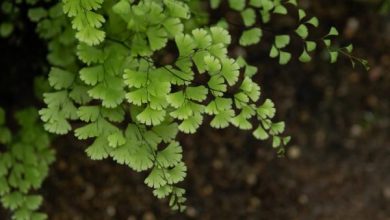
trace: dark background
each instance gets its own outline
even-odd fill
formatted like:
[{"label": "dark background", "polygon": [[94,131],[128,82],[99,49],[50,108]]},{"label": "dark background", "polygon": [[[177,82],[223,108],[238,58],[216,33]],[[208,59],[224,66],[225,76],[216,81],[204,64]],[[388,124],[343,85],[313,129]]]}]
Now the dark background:
[{"label": "dark background", "polygon": [[[188,210],[181,214],[171,212],[166,201],[158,201],[143,183],[145,176],[109,160],[101,161],[90,161],[84,152],[86,146],[71,136],[57,138],[54,144],[57,151],[57,161],[53,164],[50,175],[40,191],[46,199],[42,209],[49,214],[49,219],[116,219],[121,220],[146,219],[252,219],[363,220],[385,220],[390,218],[390,15],[379,15],[378,1],[349,0],[343,1],[300,1],[310,14],[319,17],[323,34],[333,24],[339,29],[343,40],[354,43],[356,56],[368,59],[372,68],[368,72],[361,68],[353,69],[347,58],[341,56],[337,64],[329,65],[320,51],[309,65],[293,61],[283,68],[256,49],[250,49],[249,60],[261,69],[256,80],[261,83],[263,96],[273,98],[278,110],[277,118],[286,121],[287,133],[293,137],[285,158],[278,158],[270,143],[255,141],[250,133],[231,128],[221,131],[214,130],[205,125],[194,135],[179,135],[184,148],[184,159],[188,167],[188,175],[183,185],[187,190]],[[1,41],[1,65],[4,70],[0,75],[1,104],[9,111],[34,103],[31,85],[35,75],[45,70],[45,46],[33,33],[33,26],[27,26],[24,34],[19,32],[19,38]]]}]

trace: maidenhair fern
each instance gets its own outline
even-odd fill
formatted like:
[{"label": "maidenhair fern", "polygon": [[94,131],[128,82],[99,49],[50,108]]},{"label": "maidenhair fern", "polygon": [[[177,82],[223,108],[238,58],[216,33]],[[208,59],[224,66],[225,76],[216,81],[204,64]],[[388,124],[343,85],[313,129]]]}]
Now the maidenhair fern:
[{"label": "maidenhair fern", "polygon": [[43,199],[35,190],[39,189],[48,172],[49,165],[54,161],[54,152],[49,147],[49,137],[38,122],[38,111],[32,108],[28,108],[15,114],[15,117],[20,127],[19,131],[13,135],[5,125],[5,112],[0,107],[0,145],[4,145],[0,153],[0,199],[3,206],[11,210],[13,219],[24,219],[39,220],[48,218],[45,214],[38,211]]},{"label": "maidenhair fern", "polygon": [[[309,30],[320,25],[317,18],[307,16],[304,10],[298,8],[296,0],[232,0],[190,1],[168,0],[63,0],[53,2],[52,8],[36,7],[30,9],[28,15],[37,25],[37,33],[48,42],[48,60],[52,66],[47,79],[53,90],[42,96],[47,106],[39,111],[45,129],[52,133],[62,135],[72,132],[80,140],[92,140],[85,151],[92,160],[111,158],[119,164],[125,164],[137,172],[144,171],[148,173],[144,182],[158,198],[168,198],[171,208],[181,210],[185,208],[185,190],[178,185],[185,178],[187,169],[183,159],[183,149],[176,137],[179,132],[191,134],[196,132],[206,117],[210,118],[210,126],[219,129],[234,126],[243,130],[250,130],[255,138],[262,140],[270,139],[274,148],[281,154],[290,140],[284,133],[285,124],[274,120],[276,112],[274,104],[270,99],[262,98],[260,86],[252,79],[258,68],[249,64],[244,57],[234,57],[229,52],[229,46],[233,43],[244,47],[260,44],[265,30],[264,26],[270,22],[274,14],[286,16],[297,14],[297,27],[291,32],[274,34],[268,56],[277,59],[282,66],[286,64],[294,57],[287,49],[295,36],[302,44],[302,52],[298,59],[304,63],[312,59],[311,53],[321,44],[328,50],[331,61],[336,61],[339,54],[347,55],[353,63],[357,61],[367,65],[365,61],[350,55],[353,49],[351,45],[339,48],[332,45],[332,38],[339,34],[333,27],[328,34],[319,40],[312,40],[309,35]],[[241,21],[234,22],[224,18],[214,24],[208,21],[205,7],[215,10],[222,5],[226,5],[241,17]],[[27,210],[23,203],[12,205],[5,200],[4,207]],[[232,38],[229,32],[237,26],[241,26],[238,38]],[[30,150],[47,150],[47,143],[34,142],[38,147]],[[4,36],[10,34],[6,23],[1,32]],[[21,196],[26,192],[14,185]],[[48,156],[44,165],[48,165],[52,157]],[[290,12],[292,6],[297,12]]]},{"label": "maidenhair fern", "polygon": [[[298,7],[297,0],[248,0],[233,0],[229,2],[230,8],[240,14],[241,19],[241,23],[237,23],[236,21],[232,21],[227,18],[221,18],[220,24],[227,28],[230,26],[244,26],[245,28],[242,32],[238,43],[243,46],[248,46],[260,43],[264,32],[268,32],[274,37],[274,41],[270,50],[269,57],[278,59],[280,65],[285,65],[293,58],[291,53],[285,48],[292,42],[292,38],[296,39],[301,42],[302,48],[302,52],[297,58],[302,62],[307,62],[311,61],[312,57],[311,53],[316,49],[318,45],[324,46],[328,52],[330,61],[332,63],[336,62],[339,54],[347,56],[354,67],[356,63],[361,63],[367,70],[369,67],[366,60],[355,57],[351,55],[353,48],[352,44],[344,47],[338,47],[332,44],[332,39],[339,34],[336,28],[332,27],[328,34],[318,39],[309,37],[309,30],[319,26],[319,21],[317,17],[309,17],[304,10]],[[296,27],[290,30],[285,30],[284,33],[277,33],[265,27],[270,23],[270,21],[273,15],[284,16],[291,16],[296,14]],[[217,9],[223,1],[219,0],[213,0],[211,6],[213,9]],[[295,12],[287,9],[292,7],[295,9]]]}]

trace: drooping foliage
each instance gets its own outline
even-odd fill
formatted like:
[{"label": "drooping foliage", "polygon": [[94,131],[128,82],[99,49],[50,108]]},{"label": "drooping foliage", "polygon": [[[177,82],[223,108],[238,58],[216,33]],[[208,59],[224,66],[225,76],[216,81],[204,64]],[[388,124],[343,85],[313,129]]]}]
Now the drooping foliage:
[{"label": "drooping foliage", "polygon": [[[228,46],[231,42],[231,37],[226,29],[216,26],[197,28],[185,32],[186,20],[191,18],[191,8],[185,3],[172,0],[159,1],[141,1],[134,3],[129,1],[109,2],[102,12],[109,17],[105,25],[105,38],[85,37],[79,38],[77,34],[88,31],[74,24],[75,20],[86,15],[74,13],[68,14],[69,8],[79,8],[86,7],[78,1],[63,1],[64,12],[72,19],[72,26],[79,41],[76,48],[78,57],[84,64],[77,68],[70,68],[53,66],[49,74],[49,81],[55,91],[44,94],[44,100],[48,107],[39,111],[48,131],[58,134],[65,134],[72,130],[71,121],[78,120],[85,122],[83,126],[74,129],[75,136],[81,140],[93,139],[93,143],[85,150],[91,159],[111,158],[121,164],[125,164],[136,171],[148,171],[150,175],[144,180],[158,198],[169,196],[171,206],[175,209],[183,209],[184,190],[175,185],[186,176],[186,167],[182,160],[182,148],[175,138],[178,132],[195,133],[202,123],[205,116],[212,116],[211,127],[224,128],[230,125],[246,130],[252,130],[255,137],[264,140],[271,137],[274,147],[281,151],[290,138],[281,136],[284,129],[284,123],[271,121],[275,114],[274,104],[268,99],[260,104],[256,104],[260,97],[260,88],[251,78],[254,74],[242,74],[245,61],[239,62],[228,54]],[[152,56],[166,46],[170,40],[178,52],[177,58],[168,64],[162,64]],[[207,80],[203,83],[198,81],[199,76]],[[239,88],[233,92],[229,89],[235,86]]]},{"label": "drooping foliage", "polygon": [[10,209],[13,213],[13,219],[24,219],[39,220],[48,218],[45,214],[38,211],[43,199],[41,195],[37,194],[36,190],[40,188],[41,184],[48,174],[49,166],[54,160],[54,151],[49,148],[50,142],[49,137],[39,122],[39,118],[38,111],[33,108],[27,108],[15,114],[16,120],[20,126],[19,131],[13,134],[10,129],[6,127],[6,119],[4,110],[0,107],[0,146],[2,147],[0,153],[0,200],[3,207]]},{"label": "drooping foliage", "polygon": [[[321,44],[329,53],[330,61],[335,62],[339,54],[344,54],[354,63],[359,62],[367,66],[367,62],[351,55],[352,45],[339,48],[332,45],[332,38],[338,35],[336,28],[331,28],[329,33],[319,40],[310,39],[309,30],[319,26],[318,18],[307,16],[304,10],[298,8],[296,1],[268,0],[221,0],[199,1],[161,0],[80,0],[36,1],[30,4],[37,4],[29,10],[28,15],[36,24],[37,34],[47,41],[49,53],[47,57],[51,67],[47,79],[53,90],[43,94],[44,108],[39,111],[45,130],[58,135],[73,133],[80,140],[90,140],[92,144],[86,147],[86,153],[91,159],[98,160],[109,158],[138,172],[143,171],[149,173],[144,181],[158,198],[168,198],[172,209],[185,210],[185,190],[178,185],[185,178],[187,169],[183,159],[183,149],[176,137],[179,132],[194,134],[206,120],[210,126],[218,129],[234,126],[243,130],[250,130],[255,138],[262,140],[270,139],[274,148],[281,154],[290,140],[284,133],[285,124],[274,119],[276,112],[274,103],[269,98],[262,98],[260,85],[252,79],[258,73],[257,68],[246,61],[244,56],[232,56],[228,47],[233,44],[245,47],[261,44],[265,25],[271,21],[274,15],[293,16],[297,14],[297,26],[292,32],[275,34],[268,56],[278,59],[281,65],[286,65],[293,57],[287,49],[293,37],[299,38],[303,49],[298,59],[305,63],[312,59],[311,53]],[[217,10],[223,6],[228,6],[228,10],[238,14],[241,20],[233,22],[223,16],[216,22],[209,20],[207,10]],[[12,31],[7,22],[2,24],[0,33],[7,37]],[[236,38],[231,32],[237,25],[244,27]],[[2,4],[9,13],[9,5],[18,6],[8,1]],[[51,6],[46,8],[44,2],[51,2]]]}]

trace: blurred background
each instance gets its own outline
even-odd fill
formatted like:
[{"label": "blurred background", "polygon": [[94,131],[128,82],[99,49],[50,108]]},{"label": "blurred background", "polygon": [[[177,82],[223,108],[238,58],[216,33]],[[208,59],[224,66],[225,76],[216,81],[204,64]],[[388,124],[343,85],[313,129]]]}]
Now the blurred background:
[{"label": "blurred background", "polygon": [[[352,42],[356,48],[354,54],[369,61],[371,68],[368,72],[359,67],[353,70],[347,58],[341,57],[336,64],[328,64],[320,50],[311,63],[305,64],[294,61],[281,68],[275,60],[267,58],[267,54],[257,48],[250,48],[247,56],[252,64],[258,66],[260,71],[256,79],[262,87],[262,96],[272,98],[278,110],[277,119],[286,121],[287,132],[293,138],[284,158],[279,158],[268,142],[260,142],[251,137],[250,133],[231,128],[221,131],[214,130],[205,125],[194,135],[180,135],[184,150],[184,159],[188,167],[188,175],[184,183],[188,199],[188,209],[182,214],[172,213],[165,201],[158,201],[143,183],[145,175],[136,173],[111,161],[91,161],[84,153],[85,145],[70,136],[57,138],[54,144],[57,151],[57,160],[42,188],[45,199],[43,210],[48,213],[51,219],[90,219],[95,220],[112,219],[125,220],[142,219],[146,220],[163,219],[246,219],[353,220],[390,220],[390,1],[375,0],[302,0],[301,5],[311,15],[316,15],[320,20],[323,34],[334,24],[340,31],[341,43]],[[1,41],[1,65],[4,71],[0,76],[1,104],[7,105],[9,111],[34,103],[31,85],[37,73],[45,72],[45,45],[33,34],[33,24],[15,39]],[[22,91],[24,99],[18,99]]]}]

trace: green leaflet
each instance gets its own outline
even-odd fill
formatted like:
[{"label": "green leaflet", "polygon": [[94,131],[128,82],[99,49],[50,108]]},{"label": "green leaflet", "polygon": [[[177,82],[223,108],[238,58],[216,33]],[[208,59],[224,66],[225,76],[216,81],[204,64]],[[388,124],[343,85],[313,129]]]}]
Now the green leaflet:
[{"label": "green leaflet", "polygon": [[239,11],[243,10],[245,6],[245,2],[247,1],[244,0],[229,0],[228,3],[229,1],[229,6],[233,9]]},{"label": "green leaflet", "polygon": [[117,131],[118,132],[115,132],[107,137],[108,143],[110,147],[116,148],[116,147],[124,145],[126,143],[126,139],[125,138],[121,132]]},{"label": "green leaflet", "polygon": [[241,36],[239,41],[240,45],[245,46],[247,46],[259,43],[262,36],[262,30],[259,28],[252,28],[252,29],[244,31]]},{"label": "green leaflet", "polygon": [[182,149],[178,142],[171,142],[165,149],[157,153],[156,161],[158,165],[163,167],[166,168],[174,166],[179,163],[182,159]]},{"label": "green leaflet", "polygon": [[104,78],[105,73],[104,68],[102,65],[97,65],[95,66],[85,67],[80,70],[80,79],[86,83],[87,85],[91,85],[93,86],[102,81]]},{"label": "green leaflet", "polygon": [[6,22],[4,22],[0,24],[0,36],[2,37],[6,37],[10,36],[14,29],[14,25],[12,23]]},{"label": "green leaflet", "polygon": [[239,66],[234,59],[223,59],[221,62],[222,67],[221,72],[221,73],[229,85],[232,86],[238,81],[239,75]]},{"label": "green leaflet", "polygon": [[203,120],[203,118],[201,114],[193,114],[193,115],[183,120],[179,126],[179,130],[185,133],[192,134],[196,132],[196,131],[199,127]]},{"label": "green leaflet", "polygon": [[68,119],[77,119],[77,110],[69,96],[68,92],[65,90],[60,92],[46,93],[44,95],[44,100],[48,107],[40,110],[39,113],[41,115],[41,119],[45,122],[45,128],[51,132],[59,134],[64,134],[68,132],[71,128]]},{"label": "green leaflet", "polygon": [[195,104],[192,102],[187,102],[179,106],[178,107],[175,111],[171,112],[170,115],[171,116],[174,118],[181,120],[187,119],[191,116],[193,115],[192,105]]},{"label": "green leaflet", "polygon": [[167,33],[164,28],[160,28],[150,27],[146,33],[150,46],[150,47],[153,51],[156,50],[163,48],[166,44],[168,39],[167,38]]},{"label": "green leaflet", "polygon": [[228,98],[226,98],[216,97],[214,100],[209,103],[205,109],[205,112],[210,115],[219,113],[221,111],[228,110],[232,108],[232,100]]},{"label": "green leaflet", "polygon": [[156,110],[151,107],[152,106],[147,106],[141,113],[137,115],[137,120],[144,124],[149,125],[158,125],[164,120],[166,113],[166,111],[162,110]]},{"label": "green leaflet", "polygon": [[94,140],[93,144],[89,146],[86,150],[87,155],[93,160],[99,160],[107,158],[111,150],[112,149],[108,148],[108,141],[103,137],[99,137]]},{"label": "green leaflet", "polygon": [[290,36],[288,35],[279,35],[275,37],[275,44],[276,48],[281,49],[287,46],[290,42]]},{"label": "green leaflet", "polygon": [[126,145],[116,149],[111,152],[111,156],[112,156],[114,160],[121,164],[126,164],[133,169],[137,171],[142,171],[150,169],[153,165],[153,156],[149,150],[146,145],[136,145],[132,146],[128,145]]},{"label": "green leaflet", "polygon": [[80,43],[77,47],[77,55],[81,61],[82,61],[88,65],[89,65],[92,63],[99,63],[103,61],[104,59],[104,53],[98,48],[90,46],[84,43]]},{"label": "green leaflet", "polygon": [[210,72],[211,75],[213,75],[217,73],[221,70],[222,66],[220,62],[216,57],[209,55],[205,57],[204,58],[204,63],[206,71]]},{"label": "green leaflet", "polygon": [[155,166],[149,175],[145,180],[145,184],[152,188],[159,188],[166,185],[167,183],[167,182],[164,177],[165,173],[164,174],[164,169],[156,167]]},{"label": "green leaflet", "polygon": [[248,8],[241,12],[241,14],[242,18],[245,25],[245,26],[249,26],[253,25],[256,21],[256,15],[255,10],[251,8]]},{"label": "green leaflet", "polygon": [[153,194],[158,198],[161,199],[166,197],[171,194],[172,190],[172,187],[168,185],[163,185],[165,186],[162,186],[158,188],[153,190]]},{"label": "green leaflet", "polygon": [[186,174],[187,168],[183,162],[179,162],[172,168],[167,170],[167,174],[168,174],[170,178],[167,179],[168,184],[175,184],[179,182],[183,181],[186,176]]},{"label": "green leaflet", "polygon": [[288,14],[287,8],[285,6],[281,5],[277,5],[274,9],[273,11],[275,14],[279,14],[284,15]]},{"label": "green leaflet", "polygon": [[260,106],[259,106],[257,110],[256,110],[259,116],[259,117],[264,118],[268,118],[266,117],[273,118],[274,116],[276,111],[274,107],[274,103],[269,99],[268,99]]},{"label": "green leaflet", "polygon": [[249,118],[250,120],[255,113],[253,106],[244,105],[242,106],[241,107],[241,112],[236,116],[230,119],[230,122],[235,126],[241,129],[246,130],[250,129],[252,128],[252,124],[250,123]]},{"label": "green leaflet", "polygon": [[49,80],[50,86],[57,90],[69,88],[72,85],[75,78],[75,74],[72,73],[58,68],[53,67],[50,72],[49,75]]},{"label": "green leaflet", "polygon": [[38,8],[33,8],[28,11],[28,15],[30,19],[31,20],[37,22],[43,18],[47,16],[48,13],[47,12],[44,8],[40,7],[36,7]]},{"label": "green leaflet", "polygon": [[214,44],[222,43],[223,44],[227,45],[231,43],[231,37],[229,33],[226,29],[219,27],[211,27],[210,30],[212,39],[213,39]]},{"label": "green leaflet", "polygon": [[302,24],[294,31],[303,39],[306,39],[308,36],[308,29],[306,25]]},{"label": "green leaflet", "polygon": [[312,17],[311,19],[306,22],[307,23],[313,25],[314,27],[318,27],[319,25],[319,21],[316,17]]},{"label": "green leaflet", "polygon": [[310,56],[305,49],[300,56],[299,59],[301,62],[307,62],[311,61],[311,57]]},{"label": "green leaflet", "polygon": [[201,102],[205,100],[207,98],[208,90],[205,86],[198,86],[196,87],[187,87],[185,91],[185,94],[186,98],[199,102]]},{"label": "green leaflet", "polygon": [[105,21],[104,16],[93,11],[100,8],[104,0],[85,0],[81,1],[77,0],[63,0],[63,9],[65,14],[72,18],[72,28],[77,31],[76,35],[75,35],[77,39],[89,45],[96,45],[100,43],[104,40],[105,36],[105,32],[99,29]]},{"label": "green leaflet", "polygon": [[184,34],[180,34],[175,37],[175,41],[179,51],[180,56],[184,57],[190,55],[193,51],[195,47],[195,45],[194,41],[191,37],[191,36]]},{"label": "green leaflet", "polygon": [[308,52],[311,52],[315,50],[317,45],[315,42],[310,41],[306,41],[305,44],[306,44],[306,48]]},{"label": "green leaflet", "polygon": [[224,128],[228,127],[231,119],[235,114],[233,110],[231,109],[226,109],[228,110],[219,111],[219,112],[215,114],[215,116],[211,122],[210,125],[215,128]]},{"label": "green leaflet", "polygon": [[81,120],[85,122],[93,122],[97,120],[100,114],[100,108],[97,106],[83,106],[78,109],[77,114],[80,119]]},{"label": "green leaflet", "polygon": [[196,29],[192,31],[192,35],[193,35],[194,42],[198,48],[203,49],[207,48],[207,47],[211,46],[212,40],[211,36],[210,36],[206,30],[202,29]]},{"label": "green leaflet", "polygon": [[176,136],[178,132],[178,124],[176,123],[167,123],[165,124],[161,124],[157,126],[154,126],[152,130],[155,133],[160,137],[161,137],[163,141],[167,143],[176,138]]},{"label": "green leaflet", "polygon": [[179,107],[183,106],[186,100],[186,97],[183,91],[177,91],[179,92],[172,93],[167,96],[167,101],[171,106],[175,108],[179,108]]},{"label": "green leaflet", "polygon": [[102,104],[104,107],[111,108],[117,107],[118,105],[122,103],[122,102],[125,97],[125,93],[123,89],[124,85],[124,84],[120,78],[113,76],[106,76],[105,78],[105,82],[102,82],[98,84],[88,91],[89,96],[95,99],[99,99],[102,100]]},{"label": "green leaflet", "polygon": [[279,53],[279,64],[284,65],[286,64],[291,60],[292,56],[289,52],[281,51]]},{"label": "green leaflet", "polygon": [[262,140],[266,140],[269,136],[269,134],[260,126],[255,130],[254,130],[253,134],[255,138]]},{"label": "green leaflet", "polygon": [[170,35],[172,37],[176,36],[178,34],[182,33],[184,28],[184,26],[179,18],[167,18],[163,23],[163,25],[165,29]]}]

